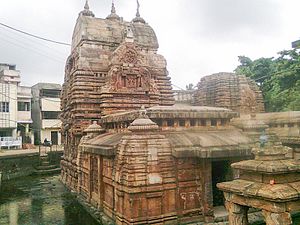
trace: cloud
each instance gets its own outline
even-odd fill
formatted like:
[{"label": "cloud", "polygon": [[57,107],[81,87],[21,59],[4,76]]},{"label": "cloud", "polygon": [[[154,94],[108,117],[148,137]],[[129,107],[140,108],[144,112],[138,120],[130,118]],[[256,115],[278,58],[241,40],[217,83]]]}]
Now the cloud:
[{"label": "cloud", "polygon": [[[187,83],[197,83],[202,76],[221,71],[233,71],[238,64],[237,55],[245,55],[253,58],[274,56],[278,51],[290,47],[290,43],[300,36],[299,30],[296,29],[300,20],[300,15],[297,10],[300,6],[300,0],[169,0],[140,0],[141,6],[140,10],[142,17],[155,29],[160,45],[159,53],[165,56],[173,83],[184,88]],[[72,35],[78,14],[83,9],[84,1],[64,0],[45,0],[41,1],[31,0],[11,0],[1,2],[0,13],[0,22],[4,23],[37,35],[64,42],[71,42]],[[17,65],[21,71],[23,83],[32,85],[41,81],[62,83],[64,75],[64,63],[70,52],[70,48],[38,41],[13,32],[8,31],[0,27],[0,62],[9,62]],[[136,0],[120,1],[115,1],[118,15],[130,22],[135,16],[136,10]],[[90,0],[89,4],[91,9],[98,18],[105,18],[110,12],[111,0],[100,1]]]},{"label": "cloud", "polygon": [[215,40],[227,40],[235,37],[240,38],[249,34],[256,35],[271,35],[279,31],[282,27],[281,18],[280,3],[275,0],[217,0],[191,0],[188,5],[187,2],[183,5],[182,5],[185,17],[184,23],[185,22],[191,34],[204,36],[209,39],[213,38]]}]

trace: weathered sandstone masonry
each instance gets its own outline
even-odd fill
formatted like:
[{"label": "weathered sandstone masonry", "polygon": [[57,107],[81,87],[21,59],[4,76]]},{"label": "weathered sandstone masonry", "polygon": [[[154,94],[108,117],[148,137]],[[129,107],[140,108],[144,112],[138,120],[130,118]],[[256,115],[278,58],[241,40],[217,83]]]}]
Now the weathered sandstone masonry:
[{"label": "weathered sandstone masonry", "polygon": [[142,106],[149,107],[157,105],[172,105],[174,101],[170,80],[166,66],[166,61],[163,56],[157,54],[158,42],[154,31],[139,15],[130,22],[122,21],[124,20],[117,15],[113,4],[111,14],[105,19],[96,18],[90,10],[87,3],[84,10],[79,14],[74,31],[72,41],[72,51],[67,61],[65,71],[65,78],[62,93],[62,119],[63,125],[62,132],[65,150],[64,159],[61,164],[68,172],[66,179],[73,184],[70,188],[76,190],[76,185],[78,176],[76,160],[79,142],[83,134],[83,130],[87,128],[93,120],[98,120],[103,116],[118,111],[122,111],[138,109]]},{"label": "weathered sandstone masonry", "polygon": [[228,108],[233,110],[242,114],[256,113],[260,112],[264,112],[264,106],[263,97],[261,92],[255,82],[248,78],[243,75],[239,75],[232,73],[218,73],[203,77],[199,83],[196,91],[195,91],[193,103],[194,105],[203,106],[208,106]]},{"label": "weathered sandstone masonry", "polygon": [[[189,222],[214,221],[213,205],[222,203],[223,199],[216,200],[212,194],[216,192],[215,183],[232,179],[230,171],[224,170],[222,166],[234,162],[251,157],[251,149],[256,141],[254,137],[259,135],[259,131],[254,131],[254,136],[247,136],[247,132],[233,126],[231,120],[240,114],[229,109],[201,106],[173,106],[174,102],[173,92],[164,57],[157,54],[158,42],[154,31],[139,14],[130,22],[125,21],[117,15],[113,4],[110,16],[105,19],[96,18],[86,3],[85,9],[80,13],[74,30],[72,42],[72,51],[67,61],[62,96],[62,133],[65,143],[61,174],[63,183],[83,200],[94,208],[97,214],[105,215],[114,224],[185,224]],[[260,104],[255,105],[260,93],[246,80],[242,78],[230,86],[230,96],[223,87],[225,103],[231,102],[234,110],[251,112],[264,110]],[[212,88],[209,93],[218,92],[220,88],[216,89]]]},{"label": "weathered sandstone masonry", "polygon": [[163,224],[184,223],[196,221],[213,221],[212,172],[212,160],[228,159],[237,161],[250,155],[251,141],[238,130],[230,125],[230,119],[237,114],[229,110],[207,107],[171,107],[157,106],[146,110],[118,113],[106,116],[101,119],[102,128],[95,123],[89,126],[85,131],[87,135],[82,138],[79,147],[77,162],[78,181],[74,185],[74,181],[67,179],[69,171],[64,167],[62,173],[62,177],[68,187],[76,187],[76,191],[87,202],[109,217],[115,224]]},{"label": "weathered sandstone masonry", "polygon": [[232,167],[240,172],[240,178],[233,181],[218,184],[219,188],[224,191],[224,195],[226,200],[225,206],[229,212],[229,221],[230,225],[248,225],[247,212],[249,207],[252,207],[261,209],[267,225],[292,225],[291,212],[300,210],[300,164],[299,160],[291,159],[286,158],[286,147],[267,145],[267,146],[259,148],[255,150],[256,154],[255,160],[243,161],[238,163],[232,164]]}]

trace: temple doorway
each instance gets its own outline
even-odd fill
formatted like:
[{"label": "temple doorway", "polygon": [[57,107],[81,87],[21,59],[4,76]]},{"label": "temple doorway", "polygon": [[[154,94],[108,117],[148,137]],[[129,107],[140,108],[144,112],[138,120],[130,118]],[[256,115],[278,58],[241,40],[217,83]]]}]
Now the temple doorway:
[{"label": "temple doorway", "polygon": [[228,181],[232,180],[232,171],[230,165],[230,161],[228,160],[224,160],[222,161],[216,161],[212,162],[212,178],[213,198],[213,206],[223,206],[224,204],[224,199],[223,192],[219,190],[216,186],[217,183]]}]

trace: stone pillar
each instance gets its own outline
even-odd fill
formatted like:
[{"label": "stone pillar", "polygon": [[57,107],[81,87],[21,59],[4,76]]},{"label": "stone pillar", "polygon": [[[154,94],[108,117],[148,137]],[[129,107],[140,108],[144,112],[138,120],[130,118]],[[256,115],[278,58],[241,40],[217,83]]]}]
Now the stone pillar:
[{"label": "stone pillar", "polygon": [[206,119],[206,123],[205,121],[207,127],[210,127],[211,125],[211,119]]},{"label": "stone pillar", "polygon": [[185,127],[188,128],[192,125],[189,124],[191,124],[190,119],[186,119],[185,122]]},{"label": "stone pillar", "polygon": [[265,218],[266,225],[292,225],[292,221],[290,213],[286,212],[282,213],[277,213],[271,212],[264,210],[262,210],[263,215]]},{"label": "stone pillar", "polygon": [[226,200],[225,204],[227,211],[228,209],[229,215],[229,225],[248,225],[248,207],[240,205],[227,201]]},{"label": "stone pillar", "polygon": [[179,120],[175,119],[174,122],[174,126],[175,128],[179,127]]},{"label": "stone pillar", "polygon": [[212,165],[210,160],[202,160],[201,163],[203,174],[202,184],[203,196],[202,195],[203,203],[203,210],[204,218],[205,222],[210,223],[208,222],[213,222],[214,217],[213,214],[213,197],[212,178]]},{"label": "stone pillar", "polygon": [[162,123],[162,127],[167,127],[168,125],[167,120],[163,120]]}]

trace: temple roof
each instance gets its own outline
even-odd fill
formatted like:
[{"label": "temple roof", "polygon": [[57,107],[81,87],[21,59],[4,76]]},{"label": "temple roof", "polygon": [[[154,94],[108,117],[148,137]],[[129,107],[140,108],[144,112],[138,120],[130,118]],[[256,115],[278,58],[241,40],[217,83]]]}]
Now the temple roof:
[{"label": "temple roof", "polygon": [[[150,119],[169,118],[184,118],[182,119],[191,118],[211,118],[215,119],[220,118],[225,118],[230,119],[238,116],[238,113],[232,111],[228,109],[222,108],[211,107],[201,106],[183,106],[176,105],[172,106],[155,106],[147,109],[147,114]],[[140,110],[131,111],[116,113],[102,117],[101,121],[102,123],[115,122],[133,120],[138,116]]]},{"label": "temple roof", "polygon": [[[188,157],[211,158],[227,158],[243,156],[250,156],[251,154],[250,139],[243,135],[240,131],[236,130],[224,129],[225,130],[213,131],[192,131],[170,132],[158,132],[159,135],[164,135],[171,145],[173,157]],[[105,133],[87,141],[79,146],[84,151],[90,152],[94,154],[107,155],[115,155],[116,153],[117,147],[123,137],[127,135],[132,135],[129,132],[125,133]]]},{"label": "temple roof", "polygon": [[83,16],[81,15],[78,17],[76,25],[74,29],[72,41],[72,50],[82,41],[90,41],[99,42],[103,44],[110,45],[114,45],[122,43],[125,40],[128,27],[130,27],[133,33],[134,41],[140,46],[149,49],[153,50],[157,50],[159,46],[157,38],[153,28],[146,23],[142,23],[126,22],[121,19],[116,19],[116,14],[112,14],[106,19]]}]

